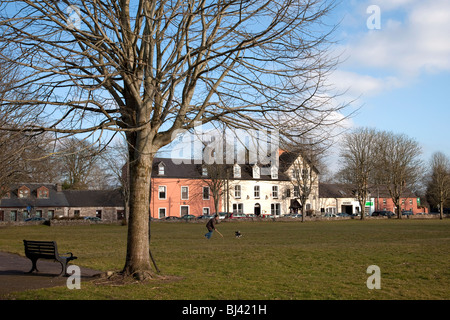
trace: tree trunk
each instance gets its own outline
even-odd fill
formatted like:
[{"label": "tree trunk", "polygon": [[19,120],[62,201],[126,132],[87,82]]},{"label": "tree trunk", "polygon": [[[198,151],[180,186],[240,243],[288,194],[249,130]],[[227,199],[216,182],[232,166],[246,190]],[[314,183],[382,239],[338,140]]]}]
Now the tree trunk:
[{"label": "tree trunk", "polygon": [[129,153],[130,191],[128,229],[127,254],[125,266],[123,271],[125,275],[132,276],[140,280],[154,276],[154,271],[152,271],[149,250],[149,215],[150,193],[150,185],[152,164],[154,156],[151,151],[151,144],[152,138],[147,129],[135,133],[136,141],[129,141],[131,147]]}]

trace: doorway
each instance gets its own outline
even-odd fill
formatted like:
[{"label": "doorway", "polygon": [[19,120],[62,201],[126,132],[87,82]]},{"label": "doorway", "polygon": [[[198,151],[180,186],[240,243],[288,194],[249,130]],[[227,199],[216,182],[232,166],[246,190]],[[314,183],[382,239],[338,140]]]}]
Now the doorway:
[{"label": "doorway", "polygon": [[259,203],[256,203],[254,207],[254,213],[256,216],[260,216],[261,212],[261,207]]}]

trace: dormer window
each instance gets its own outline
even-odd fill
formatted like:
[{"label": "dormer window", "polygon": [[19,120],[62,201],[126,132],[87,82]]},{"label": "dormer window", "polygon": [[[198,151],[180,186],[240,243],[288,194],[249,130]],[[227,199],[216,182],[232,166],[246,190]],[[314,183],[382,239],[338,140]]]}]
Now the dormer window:
[{"label": "dormer window", "polygon": [[259,179],[260,177],[260,168],[259,166],[255,164],[253,167],[253,178],[255,178]]},{"label": "dormer window", "polygon": [[274,179],[278,179],[278,168],[276,166],[272,166],[271,169],[271,178]]},{"label": "dormer window", "polygon": [[24,186],[23,186],[18,189],[18,197],[21,198],[28,198],[30,195],[30,189],[28,187]]},{"label": "dormer window", "polygon": [[37,189],[37,197],[40,199],[48,199],[49,197],[49,189],[43,186]]},{"label": "dormer window", "polygon": [[158,175],[164,175],[165,173],[165,167],[164,162],[163,164],[162,162],[158,164]]},{"label": "dormer window", "polygon": [[237,164],[235,164],[233,168],[233,172],[234,178],[241,178],[241,167]]}]

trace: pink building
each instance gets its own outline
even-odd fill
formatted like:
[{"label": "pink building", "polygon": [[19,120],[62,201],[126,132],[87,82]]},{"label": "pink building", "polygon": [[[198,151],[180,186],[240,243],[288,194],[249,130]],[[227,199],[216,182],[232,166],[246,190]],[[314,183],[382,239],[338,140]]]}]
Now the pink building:
[{"label": "pink building", "polygon": [[[195,164],[190,160],[182,160],[189,163],[183,163],[179,164],[179,161],[163,158],[155,158],[152,171],[152,183],[150,209],[151,213],[151,217],[158,219],[169,217],[169,216],[180,217],[187,215],[193,215],[198,216],[215,214],[214,201],[210,188],[207,182],[208,177],[207,173],[201,164]],[[221,204],[219,199],[219,209]]]},{"label": "pink building", "polygon": [[[382,186],[378,187],[373,187],[371,190],[371,195],[375,201],[374,205],[376,211],[391,211],[395,213],[395,207],[393,202],[386,187]],[[428,213],[428,209],[420,204],[420,198],[412,192],[408,190],[405,190],[402,195],[400,202],[401,212],[406,211],[414,213],[412,214]]]}]

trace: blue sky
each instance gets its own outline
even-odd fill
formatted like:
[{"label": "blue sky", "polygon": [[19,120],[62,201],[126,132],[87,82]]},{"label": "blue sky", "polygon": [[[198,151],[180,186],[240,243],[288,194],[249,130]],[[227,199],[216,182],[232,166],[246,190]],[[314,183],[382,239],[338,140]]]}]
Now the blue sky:
[{"label": "blue sky", "polygon": [[[348,123],[348,127],[368,126],[405,134],[416,139],[423,149],[422,159],[427,162],[434,151],[441,151],[450,157],[450,96],[450,0],[357,0],[347,1],[343,0],[331,17],[331,21],[341,21],[334,38],[339,42],[333,48],[342,55],[343,61],[329,79],[338,89],[348,90],[344,98],[348,100],[359,98],[354,105],[362,108]],[[373,17],[373,11],[367,12],[367,8],[373,4],[379,7],[380,29],[369,29],[366,22]]]}]

